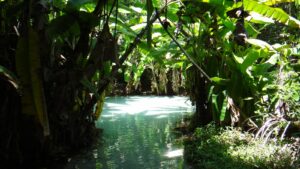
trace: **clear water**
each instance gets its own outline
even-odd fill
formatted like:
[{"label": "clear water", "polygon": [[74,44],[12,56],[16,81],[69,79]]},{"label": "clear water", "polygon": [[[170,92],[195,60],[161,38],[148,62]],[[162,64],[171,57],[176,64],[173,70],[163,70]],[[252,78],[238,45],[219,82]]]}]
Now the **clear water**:
[{"label": "clear water", "polygon": [[128,97],[107,97],[100,120],[96,122],[96,126],[103,129],[102,140],[102,144],[91,152],[87,152],[88,156],[75,158],[70,160],[69,168],[88,169],[174,169],[183,168],[183,152],[182,145],[176,141],[176,137],[172,129],[177,122],[180,122],[187,113],[193,112],[194,108],[186,97],[180,97],[136,96]]}]

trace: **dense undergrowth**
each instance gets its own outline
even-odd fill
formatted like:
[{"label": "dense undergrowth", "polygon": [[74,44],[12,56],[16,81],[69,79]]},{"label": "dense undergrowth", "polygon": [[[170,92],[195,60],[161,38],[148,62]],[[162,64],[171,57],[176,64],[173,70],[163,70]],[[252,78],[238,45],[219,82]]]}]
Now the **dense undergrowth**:
[{"label": "dense undergrowth", "polygon": [[197,128],[194,133],[191,140],[185,142],[185,158],[187,162],[192,164],[194,168],[209,169],[282,169],[295,169],[300,167],[299,152],[299,141],[292,141],[291,139],[283,141],[275,140],[271,140],[265,143],[264,140],[259,139],[255,139],[254,135],[240,130],[236,128],[227,128],[225,129],[216,127],[214,124],[210,124],[202,128]]}]

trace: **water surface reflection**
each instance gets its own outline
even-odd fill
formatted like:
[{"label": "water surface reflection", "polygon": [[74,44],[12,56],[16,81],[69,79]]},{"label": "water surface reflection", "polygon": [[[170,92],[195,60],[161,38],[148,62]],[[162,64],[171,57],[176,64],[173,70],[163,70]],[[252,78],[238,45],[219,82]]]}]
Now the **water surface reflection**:
[{"label": "water surface reflection", "polygon": [[175,136],[172,132],[172,128],[176,122],[182,120],[186,113],[193,112],[193,108],[186,97],[167,97],[145,96],[131,96],[129,97],[110,97],[106,98],[106,102],[100,119],[96,125],[104,130],[102,137],[102,145],[89,154],[93,157],[92,158],[76,161],[81,161],[76,164],[76,168],[90,169],[99,168],[106,169],[171,169],[182,168],[183,163],[182,154],[183,153],[182,146],[175,141]]}]

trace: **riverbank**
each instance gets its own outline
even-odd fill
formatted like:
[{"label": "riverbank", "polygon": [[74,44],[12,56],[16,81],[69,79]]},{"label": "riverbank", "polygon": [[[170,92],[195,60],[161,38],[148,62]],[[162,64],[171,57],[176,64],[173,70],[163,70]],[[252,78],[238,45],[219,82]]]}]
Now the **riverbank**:
[{"label": "riverbank", "polygon": [[193,168],[210,169],[220,169],[218,168],[227,169],[297,169],[300,167],[299,152],[300,151],[299,144],[299,138],[290,138],[283,141],[273,139],[268,141],[254,138],[253,134],[245,132],[235,128],[222,129],[211,124],[201,128],[197,128],[192,136],[185,141],[184,157],[187,162],[193,165]]}]

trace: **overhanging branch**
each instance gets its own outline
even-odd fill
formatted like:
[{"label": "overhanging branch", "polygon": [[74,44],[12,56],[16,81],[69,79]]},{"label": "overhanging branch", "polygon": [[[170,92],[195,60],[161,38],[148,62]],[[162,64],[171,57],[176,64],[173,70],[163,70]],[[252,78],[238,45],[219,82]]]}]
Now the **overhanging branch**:
[{"label": "overhanging branch", "polygon": [[[176,44],[180,49],[187,57],[199,70],[208,80],[209,81],[211,82],[211,79],[207,74],[196,62],[186,51],[179,43],[174,37],[168,30],[168,26],[165,26],[165,25],[160,18],[160,16],[158,16],[158,19],[160,23],[166,32],[170,37]],[[158,11],[156,10],[157,15],[159,15]]]}]

